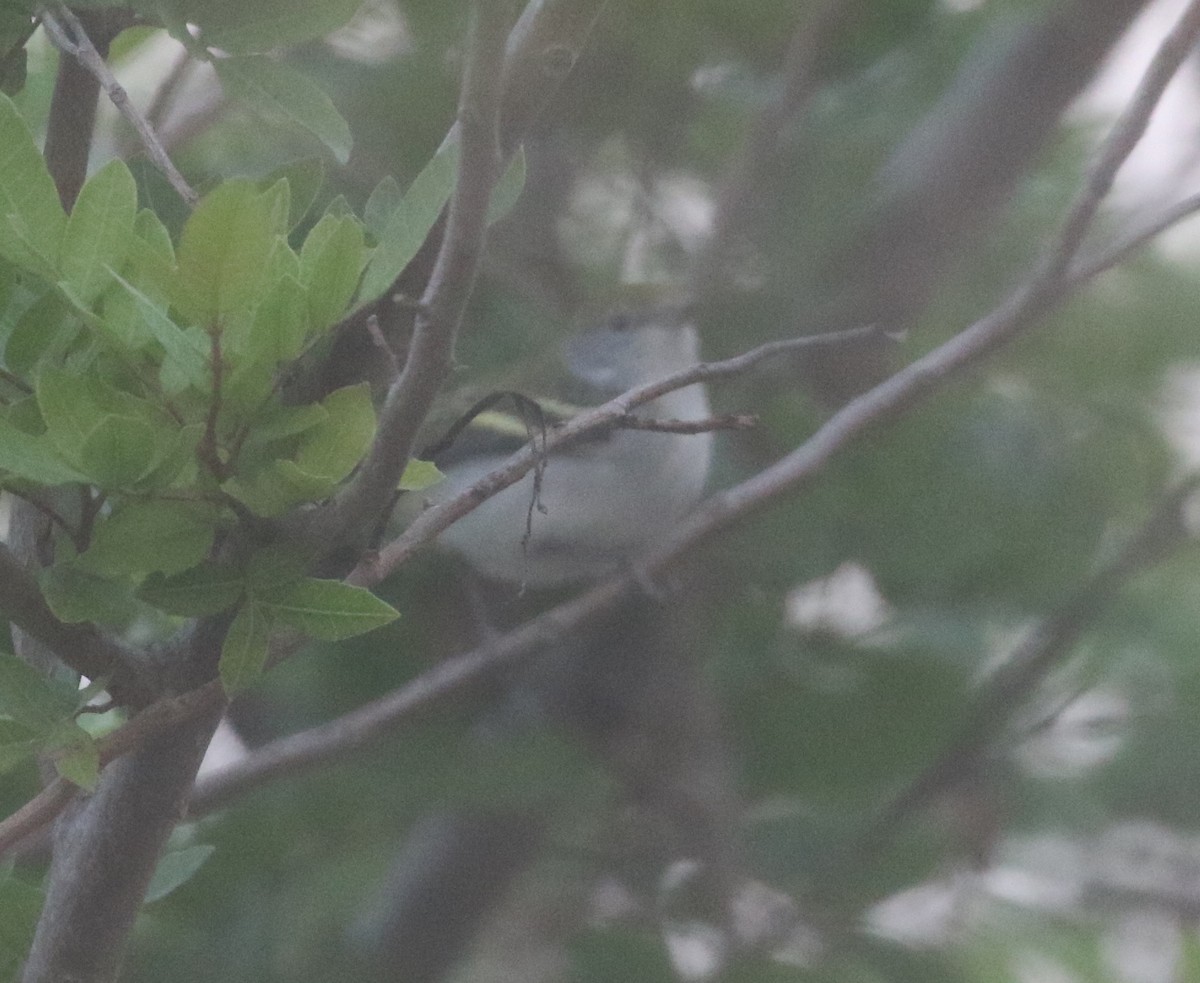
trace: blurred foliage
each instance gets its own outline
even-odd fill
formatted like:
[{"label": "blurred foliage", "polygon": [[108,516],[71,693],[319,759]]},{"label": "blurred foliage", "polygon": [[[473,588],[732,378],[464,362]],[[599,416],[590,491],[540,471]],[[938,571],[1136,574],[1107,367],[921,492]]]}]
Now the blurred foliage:
[{"label": "blurred foliage", "polygon": [[[1191,271],[1151,253],[1100,280],[957,386],[844,451],[813,484],[706,548],[697,578],[695,655],[717,695],[746,807],[746,850],[755,876],[794,897],[822,943],[787,961],[748,956],[726,976],[741,983],[913,983],[1125,979],[1105,955],[1122,909],[1083,862],[1055,883],[1054,873],[1007,864],[1006,837],[1063,836],[1084,851],[1116,823],[1150,819],[1187,837],[1200,836],[1200,673],[1194,650],[1200,631],[1200,557],[1185,553],[1131,584],[1011,727],[967,805],[939,802],[874,851],[862,839],[877,811],[908,785],[962,728],[969,696],[1026,627],[1055,610],[1137,524],[1182,464],[1161,427],[1168,370],[1196,362],[1200,290]],[[563,313],[602,307],[618,292],[619,260],[602,249],[606,221],[628,235],[617,214],[653,212],[664,186],[685,177],[711,189],[769,97],[798,5],[783,0],[612,2],[585,55],[530,137],[527,192],[497,228],[460,351],[463,386],[519,386],[573,327]],[[585,749],[541,736],[480,752],[471,730],[484,694],[474,692],[423,715],[379,747],[309,776],[283,780],[177,832],[177,847],[215,846],[189,882],[148,906],[136,929],[126,980],[298,982],[356,978],[360,935],[399,838],[420,815],[454,803],[605,808],[614,784]],[[789,324],[837,291],[827,277],[871,204],[878,168],[952,81],[969,51],[1047,5],[1025,0],[971,5],[901,0],[873,4],[822,58],[821,86],[804,118],[789,123],[753,207],[756,289],[716,300],[704,316],[706,353],[723,356],[788,333]],[[453,119],[466,6],[459,0],[385,1],[374,31],[396,34],[386,58],[312,39],[289,51],[286,64],[320,85],[349,124],[355,147],[343,167],[325,156],[327,181],[292,239],[297,248],[338,194],[360,211],[385,174],[406,188],[428,162]],[[407,681],[468,642],[455,565],[435,556],[404,570],[382,593],[405,617],[368,637],[311,649],[251,687],[234,717],[251,744],[329,719]],[[972,244],[892,357],[897,365],[922,354],[990,309],[1025,272],[1072,195],[1095,131],[1073,121],[1047,150],[995,225]],[[241,105],[214,112],[201,85],[176,94],[174,154],[191,181],[204,189],[237,174],[259,179],[323,150],[305,133],[278,130]],[[788,369],[771,368],[713,389],[718,409],[760,414],[758,431],[723,437],[713,484],[733,484],[798,446],[828,413]],[[656,932],[625,924],[589,927],[571,940],[563,979],[587,982],[670,979],[670,961]],[[981,855],[1007,874],[1038,880],[1038,897],[1006,898],[982,875],[909,947],[867,915],[888,895],[969,871]],[[868,569],[888,611],[882,626],[857,634],[789,622],[789,592],[851,561]],[[1025,754],[1037,730],[1086,749],[1104,735],[1103,722],[1067,719],[1080,696],[1102,690],[1117,696],[1116,749],[1085,765],[1068,753],[1034,768]],[[5,49],[17,28],[0,23],[0,86],[21,69],[28,80],[15,102],[28,119],[45,119],[55,58],[35,44],[23,69]],[[573,212],[584,245],[560,242],[562,219],[589,178],[612,191],[595,212]],[[163,40],[163,32],[143,32],[115,50],[131,75]],[[32,767],[6,773],[0,803],[9,812],[37,787]],[[133,165],[141,205],[169,200],[154,171]],[[0,895],[28,908],[30,871],[0,876]],[[1200,946],[1186,930],[1176,979],[1196,978]],[[570,812],[550,851],[575,851]],[[183,218],[159,215],[177,237]],[[484,952],[474,978],[490,978]]]}]

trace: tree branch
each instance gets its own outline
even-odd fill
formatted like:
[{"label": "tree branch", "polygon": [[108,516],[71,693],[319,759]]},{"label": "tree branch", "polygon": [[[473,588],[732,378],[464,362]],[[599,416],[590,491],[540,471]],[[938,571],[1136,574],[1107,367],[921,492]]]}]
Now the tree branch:
[{"label": "tree branch", "polygon": [[[50,39],[61,52],[73,58],[99,82],[118,111],[136,131],[150,158],[189,207],[194,207],[198,200],[198,195],[177,170],[146,119],[133,105],[89,37],[79,18],[66,5],[56,4],[52,12],[49,8],[42,8],[39,15]],[[90,124],[86,132],[91,133]]]},{"label": "tree branch", "polygon": [[410,455],[416,434],[451,370],[457,333],[475,280],[484,239],[491,190],[499,173],[500,154],[498,133],[501,104],[500,84],[508,25],[507,4],[482,0],[474,5],[467,61],[459,107],[460,151],[456,184],[450,203],[445,234],[431,278],[419,304],[414,333],[403,372],[390,387],[382,408],[374,445],[355,478],[327,509],[333,528],[320,538],[332,541],[346,531],[363,525],[367,517],[379,514],[390,502]]},{"label": "tree branch", "polygon": [[[710,497],[659,544],[627,570],[477,649],[442,663],[409,684],[326,725],[270,743],[198,787],[193,803],[202,812],[278,775],[292,774],[351,752],[393,731],[419,710],[473,680],[527,656],[588,623],[718,533],[731,529],[784,495],[797,493],[816,477],[836,453],[877,425],[897,422],[903,414],[1022,331],[1083,282],[1065,275],[1100,201],[1092,189],[1104,185],[1132,149],[1127,135],[1143,127],[1170,76],[1162,59],[1172,59],[1178,69],[1181,39],[1175,30],[1139,86],[1138,92],[1102,147],[1058,236],[1050,243],[1029,281],[991,313],[837,411],[800,447],[758,474]],[[532,451],[525,450],[459,497],[425,512],[382,555],[377,564],[364,564],[348,580],[371,583],[455,519],[494,491],[493,482],[505,488],[532,466]],[[700,366],[627,394],[573,419],[551,437],[555,448],[607,416],[627,413],[635,400],[647,401],[682,385],[704,379],[709,366]],[[1200,33],[1200,0],[1195,0],[1180,23],[1194,36]],[[768,356],[759,349],[740,358],[750,361]]]}]

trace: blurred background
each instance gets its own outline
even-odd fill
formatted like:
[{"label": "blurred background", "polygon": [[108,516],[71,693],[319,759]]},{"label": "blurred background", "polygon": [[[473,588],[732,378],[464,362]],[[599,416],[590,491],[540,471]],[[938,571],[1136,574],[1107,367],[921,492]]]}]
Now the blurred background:
[{"label": "blurred background", "polygon": [[[971,709],[1029,631],[1069,603],[1200,458],[1200,238],[1186,223],[1121,267],[1104,275],[970,375],[840,454],[813,485],[707,546],[681,576],[672,621],[689,670],[652,698],[718,758],[738,807],[733,827],[757,944],[732,957],[685,899],[691,858],[662,853],[607,759],[568,739],[527,737],[482,749],[472,729],[482,698],[474,692],[424,715],[384,744],[315,774],[279,781],[176,831],[175,857],[199,870],[140,917],[125,979],[320,982],[357,978],[397,849],[414,825],[448,807],[538,809],[546,834],[474,927],[462,958],[437,979],[602,981],[675,979],[1167,983],[1200,978],[1200,556],[1186,544],[1094,606],[1078,644],[1065,647],[964,764],[888,811],[972,731]],[[1183,4],[1169,0],[887,0],[820,4],[775,0],[612,0],[577,67],[528,136],[526,192],[493,233],[459,353],[461,387],[521,389],[579,322],[618,303],[694,292],[706,358],[726,357],[768,340],[878,323],[879,337],[779,362],[710,389],[715,412],[758,414],[756,430],[720,436],[711,487],[731,486],[795,448],[837,407],[982,316],[1022,281],[1058,225],[1092,152]],[[350,124],[355,148],[344,167],[327,158],[317,215],[339,194],[358,212],[386,174],[407,187],[453,122],[467,9],[460,0],[367,0],[349,26],[285,55],[326,90]],[[403,616],[396,625],[334,648],[314,646],[274,672],[235,709],[231,730],[209,761],[334,717],[406,681],[469,644],[460,568],[432,552],[384,586]],[[200,187],[322,154],[316,142],[227,103],[214,76],[160,31],[132,30],[113,45],[112,64],[135,100],[148,108],[182,170]],[[1200,78],[1194,58],[1180,73],[1085,247],[1100,249],[1200,188]],[[35,116],[48,104],[56,55],[35,43],[20,105]],[[95,163],[136,149],[107,106]],[[6,813],[32,792],[32,774],[0,791]],[[146,166],[140,193],[170,213],[170,199]]]}]

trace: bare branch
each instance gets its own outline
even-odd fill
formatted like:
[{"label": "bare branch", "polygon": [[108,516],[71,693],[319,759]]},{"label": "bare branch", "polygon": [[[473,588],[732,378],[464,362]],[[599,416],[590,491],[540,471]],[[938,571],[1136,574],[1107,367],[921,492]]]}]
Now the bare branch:
[{"label": "bare branch", "polygon": [[[57,70],[47,127],[44,155],[64,209],[70,211],[86,178],[100,87],[95,77],[75,58],[60,58]],[[117,10],[98,10],[85,12],[98,54],[106,55],[111,40],[133,22],[129,12]]]},{"label": "bare branch", "polygon": [[500,140],[505,156],[513,152],[549,99],[574,66],[593,27],[608,0],[530,0],[511,32],[506,49]]},{"label": "bare branch", "polygon": [[122,116],[133,126],[149,156],[183,200],[191,207],[197,203],[199,197],[175,167],[148,122],[132,103],[93,44],[79,18],[65,5],[58,4],[52,9],[43,7],[39,14],[48,36],[57,48],[65,54],[74,58],[96,78]]},{"label": "bare branch", "polygon": [[1071,207],[1054,248],[1046,254],[1035,278],[1050,281],[1061,279],[1076,255],[1101,203],[1110,190],[1116,173],[1142,138],[1162,94],[1185,60],[1193,51],[1200,36],[1200,3],[1192,1],[1160,45],[1144,74],[1130,102],[1102,146],[1095,162],[1089,170],[1082,188]]}]

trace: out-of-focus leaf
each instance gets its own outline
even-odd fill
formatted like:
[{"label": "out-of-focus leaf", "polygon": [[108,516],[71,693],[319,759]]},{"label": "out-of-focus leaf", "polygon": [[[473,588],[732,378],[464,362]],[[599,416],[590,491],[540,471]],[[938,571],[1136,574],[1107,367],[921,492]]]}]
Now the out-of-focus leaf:
[{"label": "out-of-focus leaf", "polygon": [[195,875],[216,849],[213,845],[202,844],[168,851],[163,854],[147,889],[145,900],[147,904],[160,900],[179,887],[186,883]]},{"label": "out-of-focus leaf", "polygon": [[116,627],[125,627],[139,612],[128,581],[104,576],[79,564],[73,560],[64,560],[43,571],[40,581],[47,603],[56,616],[69,623],[89,621]]},{"label": "out-of-focus leaf", "polygon": [[307,215],[313,205],[325,179],[325,167],[323,162],[318,156],[296,160],[277,168],[258,183],[258,187],[264,191],[282,178],[287,181],[290,191],[289,200],[288,231],[293,230]]},{"label": "out-of-focus leaf", "polygon": [[248,56],[215,60],[213,64],[224,88],[234,98],[269,120],[305,129],[328,147],[340,164],[345,164],[349,158],[352,142],[349,126],[328,97],[315,83],[286,64],[263,56]]},{"label": "out-of-focus leaf", "polygon": [[75,727],[71,742],[60,751],[54,762],[57,773],[85,791],[94,791],[99,778],[99,759],[98,750],[93,739],[82,728]]}]

